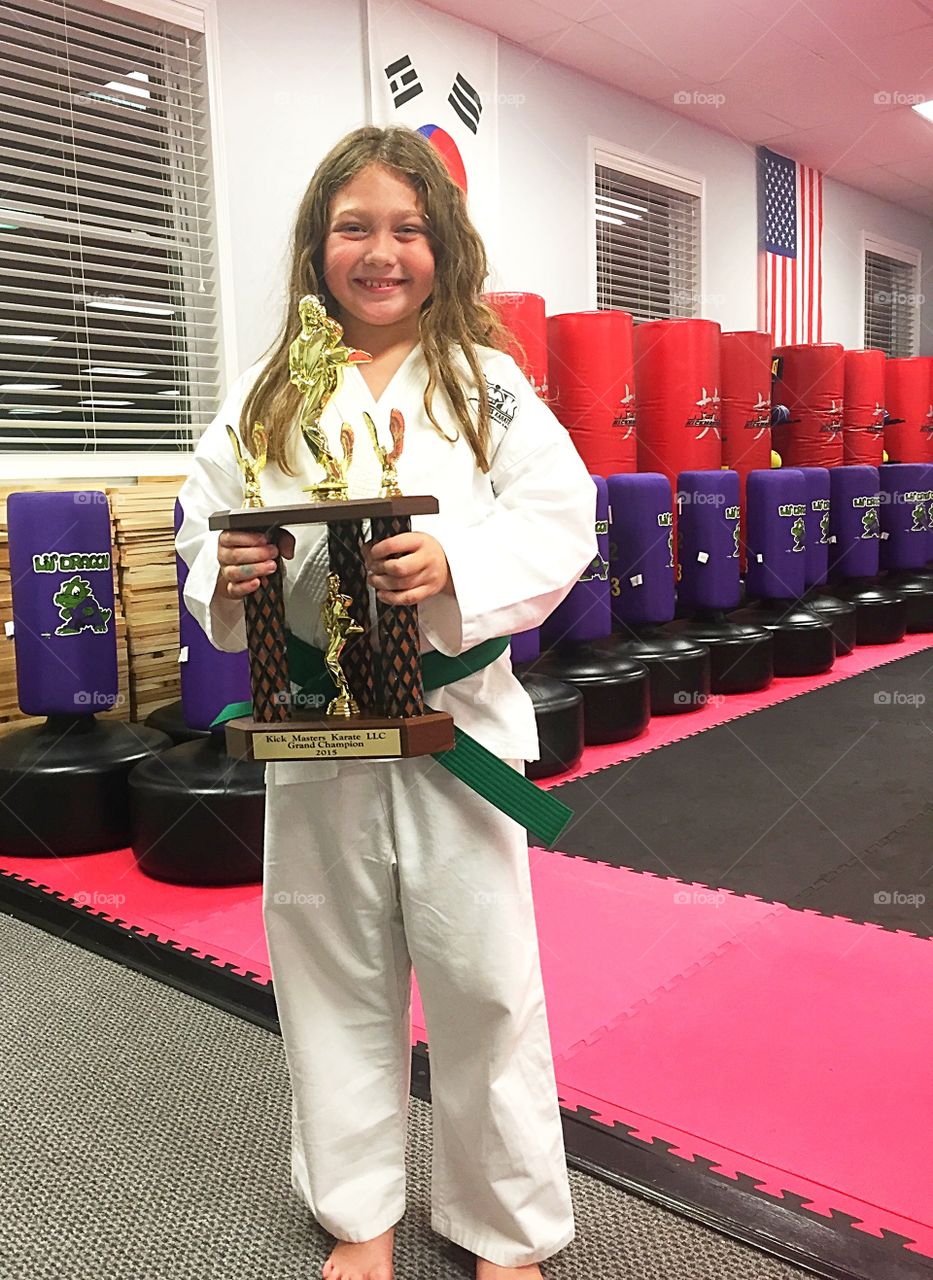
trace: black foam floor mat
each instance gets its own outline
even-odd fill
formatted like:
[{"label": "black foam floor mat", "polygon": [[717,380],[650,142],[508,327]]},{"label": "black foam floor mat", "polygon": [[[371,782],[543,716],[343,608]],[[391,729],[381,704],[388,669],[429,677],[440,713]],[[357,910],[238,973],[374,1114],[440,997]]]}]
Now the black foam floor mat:
[{"label": "black foam floor mat", "polygon": [[933,652],[925,650],[553,789],[576,813],[558,843],[564,853],[717,887],[933,937]]}]

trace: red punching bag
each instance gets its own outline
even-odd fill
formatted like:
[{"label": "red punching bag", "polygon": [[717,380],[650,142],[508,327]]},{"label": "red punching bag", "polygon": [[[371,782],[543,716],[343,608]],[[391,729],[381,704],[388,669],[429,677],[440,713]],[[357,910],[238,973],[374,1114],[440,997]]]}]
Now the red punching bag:
[{"label": "red punching bag", "polygon": [[771,338],[768,332],[745,331],[721,334],[721,409],[722,465],[743,474],[754,469],[768,469],[771,465],[771,431],[770,427],[771,391]]},{"label": "red punching bag", "polygon": [[933,437],[930,418],[931,362],[929,357],[891,358],[886,363],[885,390],[885,407],[890,419],[884,430],[885,447],[891,462],[904,463],[933,462]]},{"label": "red punching bag", "polygon": [[774,447],[780,453],[784,467],[833,467],[843,464],[843,437],[844,349],[840,343],[790,345],[777,348],[773,354],[779,363],[772,391],[772,404],[787,406],[790,416],[786,425],[776,425],[773,430]]},{"label": "red punching bag", "polygon": [[723,458],[720,431],[720,326],[710,320],[681,318],[643,322],[634,328],[638,471],[666,474],[675,492],[677,475],[684,470],[719,469]]},{"label": "red punching bag", "polygon": [[542,399],[548,400],[548,362],[545,305],[543,298],[533,293],[509,292],[496,292],[485,294],[483,300],[496,311],[499,318],[523,350],[514,342],[507,347],[507,351],[515,360]]},{"label": "red punching bag", "polygon": [[630,314],[619,310],[566,313],[548,318],[547,327],[550,381],[553,411],[568,431],[590,473],[605,476],[636,470],[635,400],[634,389],[633,324]]},{"label": "red punching bag", "polygon": [[865,464],[875,466],[883,462],[885,390],[885,353],[878,349],[845,350],[844,359],[843,431],[843,453],[845,465]]},{"label": "red punching bag", "polygon": [[739,473],[740,490],[742,566],[745,562],[745,528],[746,482],[749,471],[771,468],[771,336],[769,332],[743,331],[722,333],[720,351],[721,373],[721,407],[722,465]]}]

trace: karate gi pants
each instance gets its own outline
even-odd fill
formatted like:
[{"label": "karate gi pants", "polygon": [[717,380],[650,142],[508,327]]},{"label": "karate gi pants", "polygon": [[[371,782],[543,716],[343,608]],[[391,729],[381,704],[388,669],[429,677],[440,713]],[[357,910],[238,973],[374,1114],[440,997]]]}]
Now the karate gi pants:
[{"label": "karate gi pants", "polygon": [[575,1232],[541,976],[525,831],[429,756],[392,762],[337,761],[337,776],[285,784],[271,781],[267,793],[263,909],[277,1006],[292,1086],[292,1184],[325,1230],[342,1240],[368,1241],[399,1221],[405,1210],[405,1155],[411,1066],[410,1003],[412,964],[417,975],[429,1037],[433,1115],[432,1228],[469,1251],[505,1267],[540,1261],[569,1244]]}]

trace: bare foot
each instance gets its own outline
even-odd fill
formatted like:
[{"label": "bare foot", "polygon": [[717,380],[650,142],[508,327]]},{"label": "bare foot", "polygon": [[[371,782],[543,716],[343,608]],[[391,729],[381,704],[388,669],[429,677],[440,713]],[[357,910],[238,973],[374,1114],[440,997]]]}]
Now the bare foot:
[{"label": "bare foot", "polygon": [[543,1280],[542,1274],[537,1264],[533,1264],[520,1267],[503,1267],[477,1256],[476,1280]]},{"label": "bare foot", "polygon": [[339,1241],[322,1268],[322,1280],[393,1280],[393,1269],[392,1256],[394,1236],[394,1226],[381,1235],[366,1242],[351,1242]]}]

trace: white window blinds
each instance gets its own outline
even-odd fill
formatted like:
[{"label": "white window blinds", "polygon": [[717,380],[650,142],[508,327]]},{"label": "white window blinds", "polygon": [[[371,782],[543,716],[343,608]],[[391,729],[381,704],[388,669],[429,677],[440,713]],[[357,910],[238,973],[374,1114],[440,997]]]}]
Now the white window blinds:
[{"label": "white window blinds", "polygon": [[218,393],[218,339],[204,42],[203,34],[93,0],[20,0],[0,5],[0,451],[173,450],[190,446],[195,428],[211,419]]},{"label": "white window blinds", "polygon": [[635,172],[629,172],[597,160],[595,167],[595,213],[597,308],[629,311],[637,321],[671,317],[699,315],[700,197],[696,192],[667,186]]},{"label": "white window blinds", "polygon": [[865,322],[864,343],[866,347],[879,348],[890,357],[909,357],[918,353],[919,323],[919,270],[917,264],[865,249]]}]

